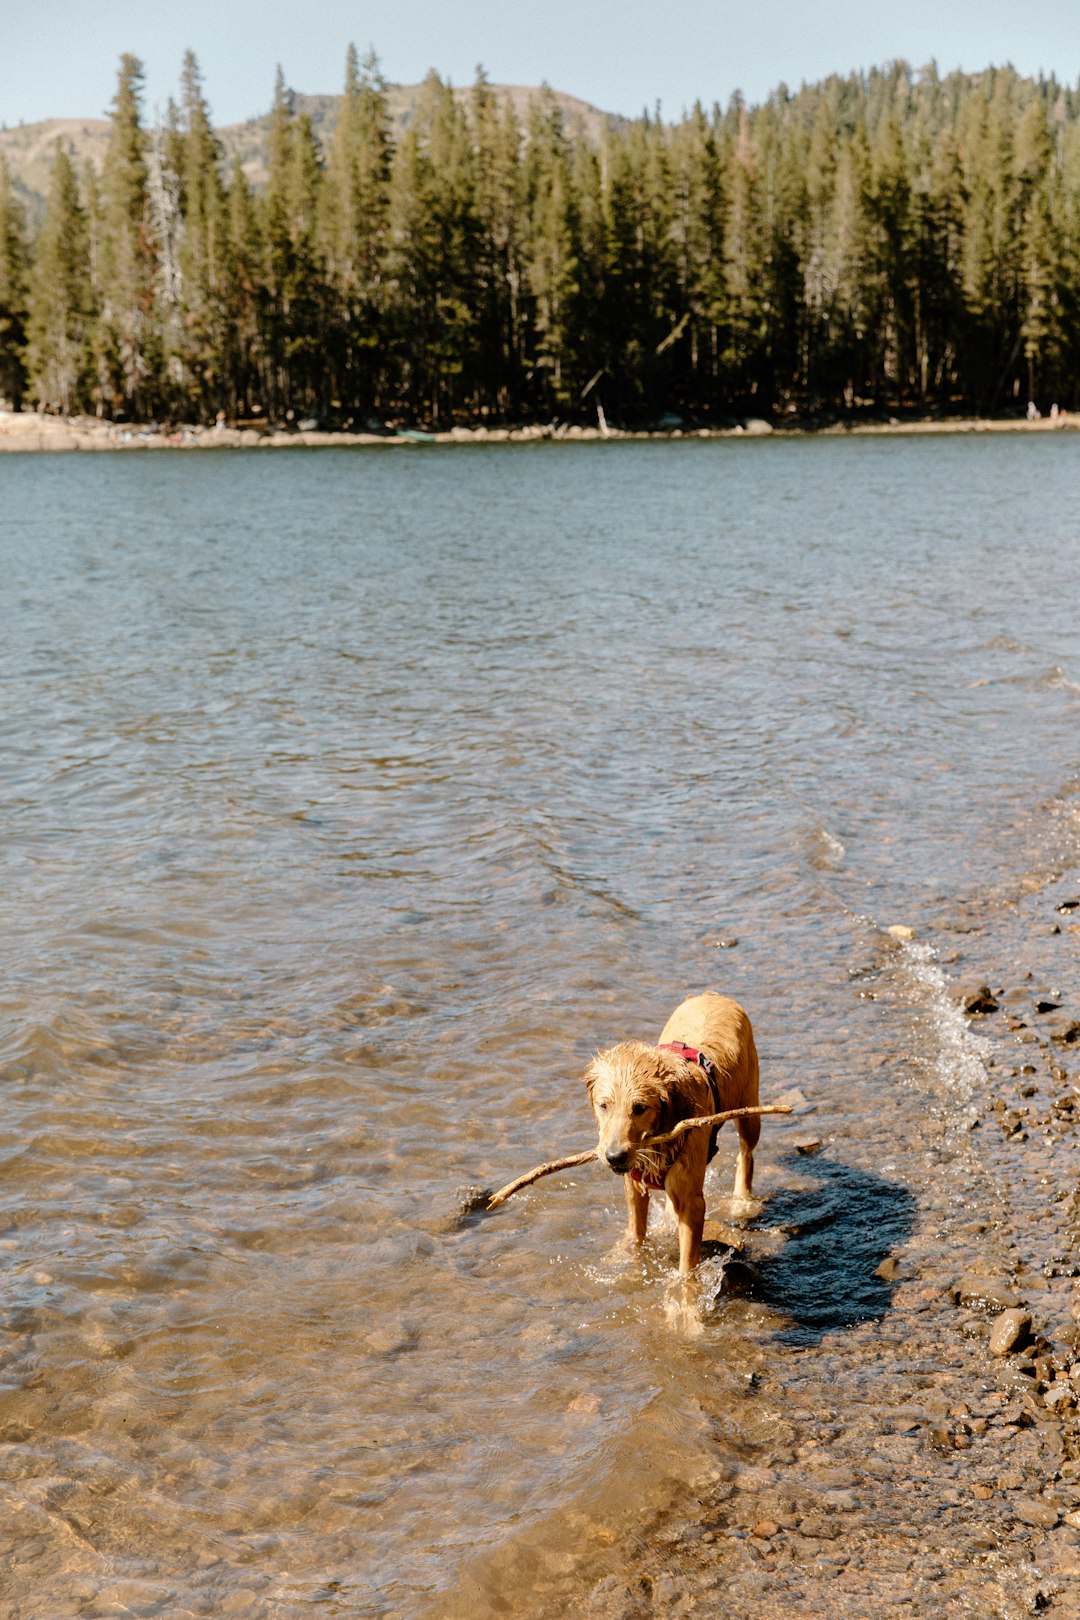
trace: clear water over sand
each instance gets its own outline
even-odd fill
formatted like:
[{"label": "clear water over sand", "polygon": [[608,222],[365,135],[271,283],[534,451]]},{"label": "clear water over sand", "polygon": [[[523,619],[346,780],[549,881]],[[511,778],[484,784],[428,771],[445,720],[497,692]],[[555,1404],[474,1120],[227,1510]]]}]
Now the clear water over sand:
[{"label": "clear water over sand", "polygon": [[[963,1255],[974,1211],[994,1209],[994,1166],[967,1135],[944,1182],[926,1112],[958,1131],[979,1071],[979,1046],[949,1009],[932,941],[1074,857],[1080,646],[1079,444],[1060,438],[628,444],[91,458],[9,456],[0,469],[3,934],[0,938],[0,1532],[11,1558],[4,1601],[29,1614],[390,1615],[561,1612],[668,1513],[746,1462],[760,1361],[794,1390],[811,1373],[854,1400],[863,1348],[901,1309],[875,1268],[916,1236],[927,1254]],[[762,1129],[757,1277],[689,1321],[672,1312],[673,1234],[660,1224],[641,1259],[618,1251],[623,1191],[599,1166],[539,1185],[490,1220],[455,1222],[458,1188],[499,1184],[539,1160],[592,1144],[579,1072],[599,1044],[655,1033],[682,995],[713,985],[743,1000],[757,1029],[765,1099],[797,1085],[814,1111]],[[735,1148],[724,1134],[709,1193],[721,1215]],[[909,948],[883,932],[897,922],[919,931]],[[791,1151],[809,1133],[827,1145],[811,1159]]]}]

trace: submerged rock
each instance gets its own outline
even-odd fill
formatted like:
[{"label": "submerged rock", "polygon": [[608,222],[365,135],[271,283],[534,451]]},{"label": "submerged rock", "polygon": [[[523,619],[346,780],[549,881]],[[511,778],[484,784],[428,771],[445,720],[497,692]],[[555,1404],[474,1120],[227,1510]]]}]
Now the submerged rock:
[{"label": "submerged rock", "polygon": [[1041,1499],[1026,1499],[1022,1498],[1011,1503],[1013,1515],[1023,1523],[1036,1527],[1053,1527],[1058,1524],[1060,1516],[1058,1509],[1051,1504]]}]

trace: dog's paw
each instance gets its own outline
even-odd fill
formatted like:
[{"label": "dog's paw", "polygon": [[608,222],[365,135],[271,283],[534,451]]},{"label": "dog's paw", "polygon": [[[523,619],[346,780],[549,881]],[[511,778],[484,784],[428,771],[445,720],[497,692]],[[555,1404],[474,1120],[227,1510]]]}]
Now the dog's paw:
[{"label": "dog's paw", "polygon": [[680,1277],[671,1283],[665,1293],[664,1306],[664,1318],[669,1328],[683,1338],[695,1340],[701,1338],[706,1331],[702,1313],[703,1304],[707,1304],[708,1300],[703,1300],[701,1288],[696,1276]]}]

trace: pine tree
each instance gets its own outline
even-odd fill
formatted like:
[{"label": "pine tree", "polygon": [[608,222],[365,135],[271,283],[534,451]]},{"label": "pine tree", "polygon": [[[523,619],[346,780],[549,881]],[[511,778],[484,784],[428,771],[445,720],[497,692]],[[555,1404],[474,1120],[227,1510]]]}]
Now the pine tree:
[{"label": "pine tree", "polygon": [[761,382],[765,334],[764,253],[764,228],[759,181],[759,158],[749,113],[737,97],[727,118],[727,215],[724,234],[726,293],[729,313],[726,361],[734,400],[748,403],[758,393]]},{"label": "pine tree", "polygon": [[534,408],[544,417],[561,411],[584,382],[575,368],[577,334],[575,317],[579,278],[578,222],[567,140],[561,110],[549,91],[532,98],[522,170],[522,223],[521,242],[526,330],[525,334],[528,392]]},{"label": "pine tree", "polygon": [[727,304],[724,270],[724,231],[726,200],[723,171],[716,135],[699,103],[673,133],[671,154],[674,208],[671,228],[679,320],[665,341],[674,351],[674,396],[681,409],[712,411],[723,406],[720,358],[724,344]]},{"label": "pine tree", "polygon": [[392,151],[385,84],[376,57],[370,52],[360,64],[355,47],[350,45],[347,57],[344,93],[328,154],[323,199],[322,229],[328,281],[334,306],[331,338],[338,411],[370,413],[378,390],[379,354],[383,346],[386,308],[385,267],[389,221],[389,178]]},{"label": "pine tree", "polygon": [[1026,392],[1030,401],[1037,400],[1044,362],[1048,370],[1053,370],[1060,348],[1059,302],[1058,287],[1060,256],[1052,210],[1053,166],[1053,144],[1042,98],[1036,93],[1031,95],[1016,134],[1016,167],[1019,192],[1019,235],[1020,329],[1027,371]]},{"label": "pine tree", "polygon": [[278,68],[270,122],[268,177],[262,209],[261,232],[264,250],[263,371],[268,404],[273,415],[290,418],[312,409],[325,410],[329,400],[328,380],[321,362],[325,332],[324,314],[326,302],[318,243],[318,226],[322,180],[321,153],[307,113],[296,114],[294,98]]},{"label": "pine tree", "polygon": [[871,156],[869,211],[872,227],[866,279],[871,329],[870,350],[872,370],[869,382],[877,403],[896,406],[907,393],[914,370],[913,314],[911,292],[912,228],[910,214],[911,199],[907,157],[898,120],[890,110],[880,121]]},{"label": "pine tree", "polygon": [[0,153],[0,398],[6,399],[13,410],[20,410],[26,389],[27,293],[28,254],[23,210],[14,189],[5,159]]},{"label": "pine tree", "polygon": [[522,394],[522,311],[523,267],[521,261],[521,131],[509,97],[501,108],[483,69],[479,68],[470,98],[469,115],[475,170],[475,206],[478,255],[476,265],[477,320],[476,343],[476,380],[478,404],[482,410],[505,416]]},{"label": "pine tree", "polygon": [[179,138],[171,165],[179,180],[182,198],[182,228],[174,265],[182,334],[173,356],[178,368],[177,380],[190,400],[197,401],[200,414],[211,418],[226,402],[224,371],[229,340],[229,319],[226,306],[229,255],[226,196],[222,176],[222,148],[213,129],[196,58],[190,50],[185,54],[182,71]]},{"label": "pine tree", "polygon": [[45,215],[37,243],[30,301],[28,363],[31,395],[44,410],[68,415],[86,407],[91,383],[91,323],[94,312],[90,300],[90,257],[86,217],[80,204],[74,168],[60,140],[56,142]]},{"label": "pine tree", "polygon": [[158,324],[158,255],[149,185],[146,136],[141,123],[142,66],[134,56],[122,56],[117,91],[112,105],[110,138],[101,173],[101,234],[98,273],[102,306],[95,336],[100,372],[108,392],[106,405],[112,415],[150,419],[161,401],[162,349]]},{"label": "pine tree", "polygon": [[1080,92],[1002,69],[974,76],[892,66],[776,93],[755,109],[741,102],[665,124],[658,115],[610,125],[596,143],[547,90],[535,96],[520,127],[513,102],[482,74],[463,96],[431,74],[396,152],[379,64],[350,50],[338,119],[325,149],[278,73],[269,125],[267,184],[253,188],[238,161],[227,181],[194,56],[184,57],[179,102],[152,131],[142,128],[140,63],[123,57],[103,169],[75,174],[66,152],[56,156],[43,220],[29,249],[18,194],[0,171],[0,390],[6,398],[121,417],[175,415],[422,419],[588,416],[601,405],[610,420],[840,408],[1022,409],[1027,399],[1076,406],[1080,356]]},{"label": "pine tree", "polygon": [[262,279],[264,249],[255,201],[238,155],[234,162],[226,197],[225,254],[222,288],[223,337],[221,351],[222,407],[227,416],[246,418],[264,410],[263,319],[265,296]]},{"label": "pine tree", "polygon": [[396,350],[403,402],[410,411],[434,420],[447,420],[476,390],[476,290],[479,229],[476,216],[474,155],[467,121],[450,88],[433,72],[424,83],[415,119],[396,153],[391,180],[391,237],[389,256]]}]

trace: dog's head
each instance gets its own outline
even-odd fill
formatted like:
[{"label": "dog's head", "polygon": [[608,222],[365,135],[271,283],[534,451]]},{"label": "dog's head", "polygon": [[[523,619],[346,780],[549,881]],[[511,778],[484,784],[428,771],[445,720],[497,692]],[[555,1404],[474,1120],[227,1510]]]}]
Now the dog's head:
[{"label": "dog's head", "polygon": [[597,1054],[588,1067],[584,1077],[598,1127],[597,1157],[619,1175],[636,1168],[650,1170],[650,1150],[643,1145],[647,1138],[666,1132],[695,1111],[693,1101],[686,1093],[685,1073],[690,1066],[672,1055],[640,1042],[626,1041]]}]

